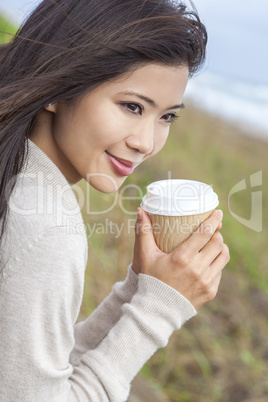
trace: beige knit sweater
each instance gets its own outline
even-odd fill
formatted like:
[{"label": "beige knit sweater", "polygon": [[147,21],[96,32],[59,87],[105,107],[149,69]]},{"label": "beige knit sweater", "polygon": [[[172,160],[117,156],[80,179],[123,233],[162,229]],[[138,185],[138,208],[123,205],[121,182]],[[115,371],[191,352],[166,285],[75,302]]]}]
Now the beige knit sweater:
[{"label": "beige knit sweater", "polygon": [[24,402],[111,401],[118,402],[127,400],[132,379],[157,349],[166,345],[171,333],[197,313],[190,302],[173,289],[153,277],[141,274],[136,275],[129,266],[126,280],[115,284],[111,293],[86,321],[76,323],[82,299],[84,275],[87,258],[87,237],[83,229],[83,220],[73,191],[64,177],[52,161],[32,141],[28,140],[29,152],[27,162],[23,171],[16,179],[16,186],[9,203],[10,209],[8,224],[0,249],[0,402]]}]

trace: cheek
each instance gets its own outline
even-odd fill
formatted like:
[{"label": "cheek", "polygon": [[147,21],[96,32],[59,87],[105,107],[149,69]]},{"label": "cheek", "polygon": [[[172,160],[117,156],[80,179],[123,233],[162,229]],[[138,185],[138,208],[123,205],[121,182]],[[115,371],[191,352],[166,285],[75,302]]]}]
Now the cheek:
[{"label": "cheek", "polygon": [[160,151],[164,146],[168,138],[169,133],[169,129],[165,132],[167,133],[161,133],[161,135],[157,136],[154,147],[153,154],[154,155]]},{"label": "cheek", "polygon": [[101,148],[99,149],[105,148],[107,144],[111,140],[112,136],[110,136],[110,126],[106,119],[101,118],[100,113],[92,113],[92,111],[88,112],[86,108],[80,108],[79,110],[69,114],[61,114],[54,120],[54,136],[58,142],[64,143],[64,146],[73,147],[80,151],[84,150],[87,154],[90,150]]},{"label": "cheek", "polygon": [[126,123],[122,116],[114,105],[108,104],[106,107],[101,107],[93,113],[87,114],[86,121],[84,128],[87,134],[88,141],[93,144],[100,148],[106,148],[117,142],[121,141],[127,131],[126,127]]},{"label": "cheek", "polygon": [[169,129],[165,135],[163,135],[163,134],[156,137],[154,144],[154,148],[152,152],[149,154],[145,156],[144,160],[149,158],[155,155],[161,151],[161,150],[164,146],[167,140],[169,132]]}]

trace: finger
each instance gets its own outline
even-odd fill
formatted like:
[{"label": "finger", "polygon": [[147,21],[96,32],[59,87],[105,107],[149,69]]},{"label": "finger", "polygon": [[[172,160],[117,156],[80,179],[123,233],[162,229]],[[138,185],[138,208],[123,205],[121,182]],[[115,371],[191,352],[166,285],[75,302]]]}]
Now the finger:
[{"label": "finger", "polygon": [[222,270],[223,270],[230,260],[230,255],[228,246],[225,244],[223,244],[223,248],[221,252],[211,264],[210,267],[211,270],[216,273],[221,271]]},{"label": "finger", "polygon": [[223,270],[229,261],[230,259],[229,251],[228,247],[224,243],[222,252],[218,255],[211,265],[207,267],[204,273],[203,271],[202,278],[203,286],[206,291],[206,298],[207,296],[206,302],[214,299],[218,291],[218,289],[222,275]]},{"label": "finger", "polygon": [[144,251],[148,253],[149,250],[156,247],[155,241],[154,238],[152,226],[150,219],[148,215],[142,208],[138,208],[137,212],[138,216],[138,217],[135,230],[136,239],[136,243],[137,243],[140,250],[140,252]]},{"label": "finger", "polygon": [[229,250],[226,244],[223,245],[223,249],[221,252],[207,268],[206,272],[203,273],[203,277],[206,278],[205,281],[210,282],[211,286],[215,286],[213,284],[217,282],[217,278],[222,275],[222,271],[226,266],[230,259]]},{"label": "finger", "polygon": [[192,253],[197,253],[201,251],[201,250],[209,241],[221,223],[223,216],[223,214],[221,210],[216,210],[211,214],[209,218],[202,223],[199,227],[190,237],[184,244],[186,245],[187,242],[187,246]]},{"label": "finger", "polygon": [[222,251],[224,246],[224,243],[222,235],[217,231],[216,231],[209,241],[203,248],[199,253],[201,260],[203,266],[208,266],[212,264],[213,262],[218,256]]},{"label": "finger", "polygon": [[212,301],[215,297],[217,295],[220,283],[222,276],[222,269],[221,271],[217,273],[217,274],[214,278],[212,282],[211,286],[208,293],[208,301]]},{"label": "finger", "polygon": [[222,228],[222,224],[221,222],[217,228],[217,230],[220,230]]}]

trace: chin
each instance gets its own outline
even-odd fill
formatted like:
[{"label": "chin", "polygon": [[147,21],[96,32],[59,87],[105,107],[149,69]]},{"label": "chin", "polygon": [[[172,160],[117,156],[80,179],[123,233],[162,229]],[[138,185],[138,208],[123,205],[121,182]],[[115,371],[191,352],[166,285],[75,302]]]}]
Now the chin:
[{"label": "chin", "polygon": [[110,194],[115,192],[119,189],[126,179],[128,177],[117,179],[119,178],[116,179],[111,176],[105,175],[97,175],[86,178],[86,180],[92,187],[98,191],[106,194]]}]

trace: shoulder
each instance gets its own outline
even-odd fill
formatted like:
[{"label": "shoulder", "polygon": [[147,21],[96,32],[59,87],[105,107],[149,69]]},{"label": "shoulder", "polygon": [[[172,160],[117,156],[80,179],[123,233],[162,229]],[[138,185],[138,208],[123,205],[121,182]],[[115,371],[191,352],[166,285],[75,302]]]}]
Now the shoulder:
[{"label": "shoulder", "polygon": [[51,191],[35,181],[26,176],[22,176],[17,179],[16,184],[9,201],[9,212],[6,231],[4,235],[2,247],[3,259],[2,263],[7,262],[20,249],[34,242],[38,242],[40,247],[58,250],[69,250],[76,246],[80,251],[84,257],[87,251],[87,240],[85,228],[78,204],[74,202],[71,208],[67,208],[62,199]]}]

